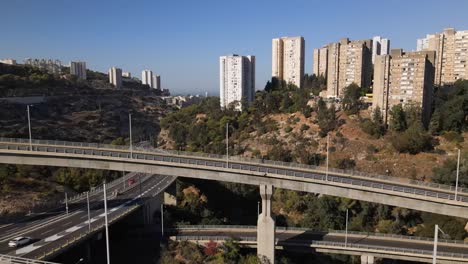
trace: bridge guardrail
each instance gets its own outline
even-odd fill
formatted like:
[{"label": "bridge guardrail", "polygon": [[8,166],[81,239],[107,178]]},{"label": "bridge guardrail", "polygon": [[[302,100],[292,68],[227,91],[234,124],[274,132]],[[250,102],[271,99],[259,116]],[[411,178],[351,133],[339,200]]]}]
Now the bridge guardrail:
[{"label": "bridge guardrail", "polygon": [[[338,247],[342,250],[348,249],[351,250],[361,249],[368,250],[378,250],[395,253],[415,254],[432,256],[433,251],[412,249],[404,248],[388,247],[372,245],[351,243],[346,243],[348,244],[337,242],[320,241],[310,240],[296,240],[297,242],[301,241],[313,247],[313,245],[320,246],[327,246]],[[174,236],[176,240],[181,241],[224,241],[227,239],[234,238],[231,236]],[[438,256],[454,258],[468,259],[468,254],[457,253],[453,253],[438,251]],[[242,241],[256,241],[256,238],[250,237],[239,237],[233,237]],[[277,238],[275,242],[276,244],[280,241]]]},{"label": "bridge guardrail", "polygon": [[[178,225],[172,229],[177,230],[198,230],[221,229],[249,229],[256,230],[258,226],[244,225]],[[384,238],[403,239],[417,241],[422,241],[433,242],[432,238],[414,236],[410,236],[391,234],[370,232],[349,231],[348,229],[348,235],[353,235],[372,236]],[[327,231],[318,229],[297,227],[289,227],[277,226],[275,230],[286,231],[307,231],[328,234],[336,233],[340,234],[344,234],[347,232],[344,230],[335,230],[331,229]],[[437,240],[441,243],[460,245],[468,245],[467,241],[460,240],[440,239]]]},{"label": "bridge guardrail", "polygon": [[[345,179],[332,175],[328,175],[328,181],[334,182],[338,182],[376,188],[426,196],[450,200],[454,200],[454,195],[445,193],[441,194],[433,191],[417,190],[416,187],[408,187],[394,186],[388,187],[388,184],[382,183],[368,183],[364,186],[362,180],[349,179]],[[293,172],[291,176],[314,178],[318,180],[325,180],[325,170],[321,167],[295,163],[290,163],[274,161],[262,161],[257,159],[253,159],[241,157],[230,157],[229,161],[241,161],[251,163],[261,167],[265,164],[270,164],[279,166],[283,166],[291,168],[298,168],[314,170],[319,170],[323,174],[316,174],[305,172]],[[333,169],[329,169],[329,172],[343,173],[353,176],[359,176],[365,178],[386,180],[395,183],[401,182],[412,185],[428,187],[445,191],[455,191],[453,186],[444,185],[411,180],[396,177],[377,175],[352,171]],[[101,153],[94,153],[93,149],[90,154],[105,156],[105,149],[117,149],[126,152],[128,152],[128,148],[124,146],[119,146],[94,143],[82,143],[61,141],[39,140],[33,140],[34,144],[54,146],[74,146],[79,147],[102,148]],[[224,162],[225,156],[213,154],[187,152],[168,150],[163,150],[174,155],[178,155],[208,158],[221,159],[217,162]],[[144,151],[149,154],[134,153],[134,158],[139,159],[146,159],[150,153],[155,153],[155,155],[162,155],[161,150],[148,148]],[[7,142],[28,144],[30,140],[22,139],[0,138],[0,142]],[[169,161],[182,163],[182,157],[168,157]],[[235,167],[240,168],[251,165],[243,165],[235,166],[230,162],[229,167],[236,169]],[[468,202],[468,197],[463,197],[460,195],[458,200],[464,202]],[[459,188],[459,193],[468,193],[466,188]],[[124,158],[129,158],[130,153],[125,154]],[[276,171],[281,171],[281,169],[276,169]]]},{"label": "bridge guardrail", "polygon": [[59,264],[57,263],[37,260],[13,256],[0,254],[0,264]]}]

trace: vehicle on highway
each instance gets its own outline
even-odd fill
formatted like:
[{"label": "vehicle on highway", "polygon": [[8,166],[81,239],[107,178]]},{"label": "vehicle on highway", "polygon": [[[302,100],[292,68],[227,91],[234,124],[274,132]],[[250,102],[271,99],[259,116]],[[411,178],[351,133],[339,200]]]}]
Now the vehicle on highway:
[{"label": "vehicle on highway", "polygon": [[131,185],[135,183],[135,179],[129,179],[128,181],[128,185]]},{"label": "vehicle on highway", "polygon": [[32,238],[28,237],[18,237],[14,239],[10,241],[9,240],[8,246],[11,247],[22,247],[20,246],[26,245],[32,242]]}]

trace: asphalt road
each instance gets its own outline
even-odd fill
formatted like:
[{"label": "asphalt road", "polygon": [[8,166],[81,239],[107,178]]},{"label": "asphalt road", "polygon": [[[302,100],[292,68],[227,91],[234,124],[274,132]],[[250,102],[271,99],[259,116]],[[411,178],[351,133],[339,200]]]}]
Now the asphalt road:
[{"label": "asphalt road", "polygon": [[[8,248],[7,241],[0,243],[0,254],[4,254],[34,258],[41,255],[45,252],[49,252],[53,249],[66,243],[65,241],[80,234],[88,233],[88,218],[86,200],[84,204],[78,205],[68,216],[49,219],[50,223],[46,223],[43,225],[38,225],[22,235],[32,237],[34,242],[33,244],[16,249]],[[115,187],[107,192],[108,198],[108,217],[109,221],[123,214],[126,210],[135,206],[139,203],[140,199],[136,198],[140,195],[140,185],[138,180],[133,185],[128,187],[125,192],[112,198],[112,191],[117,188],[123,189],[122,185]],[[143,199],[149,198],[157,194],[173,181],[176,177],[166,176],[142,176],[141,191]],[[104,225],[104,218],[103,197],[101,192],[101,195],[96,195],[91,202],[91,228],[100,227]],[[47,221],[46,218],[41,221]],[[135,179],[138,179],[137,175]]]},{"label": "asphalt road", "polygon": [[[354,235],[348,235],[348,243],[352,244],[387,247],[392,248],[408,249],[433,251],[433,244],[429,241],[422,241],[406,239],[401,239],[397,240],[372,236],[358,237]],[[306,231],[300,234],[281,230],[276,230],[276,237],[280,246],[282,242],[298,243],[307,247],[309,245],[314,241],[336,242],[341,243],[345,243],[345,235],[335,234],[326,234]],[[212,230],[179,230],[176,236],[206,236],[215,238],[216,237],[239,237],[248,238],[256,240],[257,235],[256,230],[240,232],[242,231],[232,231],[222,230],[218,231]],[[450,245],[443,243],[438,243],[438,252],[468,254],[468,245]]]}]

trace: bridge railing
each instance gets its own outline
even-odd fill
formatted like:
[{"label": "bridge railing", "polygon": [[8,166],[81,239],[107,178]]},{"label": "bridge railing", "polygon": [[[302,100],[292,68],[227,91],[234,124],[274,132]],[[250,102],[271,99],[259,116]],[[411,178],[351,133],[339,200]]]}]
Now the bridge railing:
[{"label": "bridge railing", "polygon": [[58,264],[53,262],[43,261],[37,260],[13,256],[0,254],[0,264]]},{"label": "bridge railing", "polygon": [[[433,251],[427,250],[423,250],[404,248],[393,247],[389,247],[366,244],[347,243],[322,241],[310,240],[294,240],[294,242],[286,242],[288,244],[298,244],[302,246],[306,245],[312,247],[332,247],[337,248],[341,250],[354,250],[359,249],[365,251],[378,250],[387,252],[405,254],[412,254],[432,256]],[[243,241],[252,242],[256,242],[256,238],[252,237],[238,236],[192,236],[174,236],[177,241],[223,241],[234,238]],[[438,257],[446,257],[462,259],[468,259],[468,254],[458,253],[445,252],[438,250]],[[276,244],[280,243],[279,239],[275,239]],[[286,243],[282,241],[281,241],[281,243]]]},{"label": "bridge railing", "polygon": [[[447,191],[455,191],[455,186],[428,182],[399,177],[375,174],[351,170],[344,170],[333,168],[328,168],[329,178],[333,177],[333,173],[348,175],[372,179],[377,179],[394,183],[404,183],[406,184],[432,188]],[[285,162],[259,159],[236,156],[229,156],[229,162],[237,161],[254,164],[254,165],[259,166],[271,165],[284,167],[306,169],[304,170],[318,171],[324,175],[326,172],[326,168],[318,166],[289,162]],[[129,152],[129,146],[124,146],[96,143],[75,142],[47,140],[37,140],[35,139],[31,142],[36,145],[64,146],[73,147],[103,149],[112,149]],[[224,155],[211,154],[198,152],[192,152],[169,150],[164,150],[152,148],[144,148],[136,147],[134,150],[161,155],[168,154],[175,156],[188,156],[206,158],[217,159],[220,161],[226,161],[226,156]],[[0,142],[20,143],[29,144],[29,139],[3,138],[0,137]],[[468,194],[468,188],[459,187],[457,192]],[[138,156],[134,154],[136,159]]]},{"label": "bridge railing", "polygon": [[[199,230],[228,229],[241,229],[256,230],[258,226],[244,225],[178,225],[172,229],[176,231],[181,230]],[[348,235],[354,235],[385,238],[400,239],[404,240],[421,241],[433,242],[433,238],[422,237],[416,236],[407,236],[403,235],[380,233],[370,232],[348,231]],[[347,232],[344,230],[332,230],[334,229],[324,230],[311,228],[295,227],[289,227],[277,226],[275,230],[284,231],[290,231],[315,232],[323,234],[344,234]],[[460,245],[468,245],[468,241],[459,240],[441,239],[439,237],[439,243],[455,244]]]}]

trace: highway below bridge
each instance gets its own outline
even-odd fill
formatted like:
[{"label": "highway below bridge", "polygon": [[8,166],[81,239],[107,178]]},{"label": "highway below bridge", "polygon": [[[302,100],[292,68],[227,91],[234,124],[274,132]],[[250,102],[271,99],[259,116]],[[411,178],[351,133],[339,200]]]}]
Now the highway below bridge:
[{"label": "highway below bridge", "polygon": [[[32,259],[50,259],[64,250],[103,230],[105,224],[104,219],[104,211],[103,194],[102,188],[90,193],[90,221],[88,222],[87,200],[85,195],[79,195],[75,200],[71,199],[69,203],[69,211],[66,215],[64,205],[52,210],[36,216],[27,217],[21,221],[0,227],[0,254],[16,257],[22,257]],[[158,195],[174,182],[176,177],[170,176],[152,175],[137,173],[130,173],[108,184],[107,188],[108,202],[108,214],[109,224],[119,220],[142,206],[148,200]],[[16,249],[9,248],[7,244],[9,240],[19,236],[24,236],[33,238],[33,243]],[[131,178],[134,184],[127,184]]]},{"label": "highway below bridge", "polygon": [[[373,233],[355,232],[349,231],[347,236],[345,231],[330,231],[326,232],[300,228],[291,228],[277,227],[275,245],[277,249],[307,252],[333,253],[338,254],[355,255],[378,258],[394,259],[419,262],[432,263],[433,251],[433,239],[420,237],[395,235],[378,233]],[[257,231],[255,226],[179,226],[170,230],[170,239],[177,241],[188,241],[204,245],[210,241],[214,241],[221,243],[230,238],[234,238],[238,239],[241,245],[249,247],[256,247],[257,241]],[[462,263],[468,263],[468,242],[447,240],[439,240],[438,244],[437,263],[449,264]]]}]

